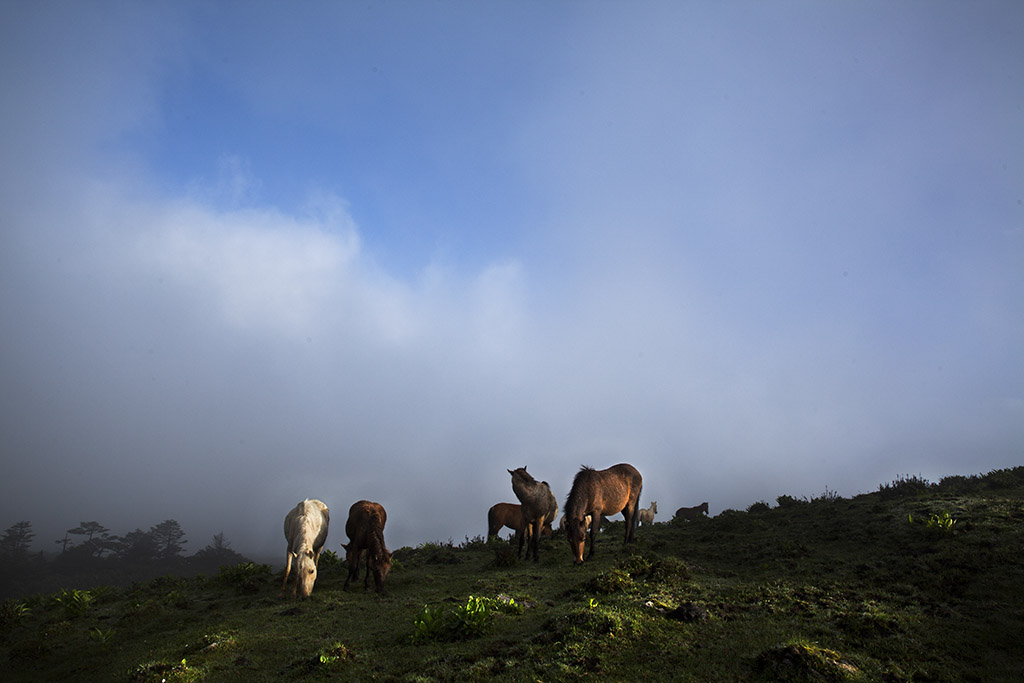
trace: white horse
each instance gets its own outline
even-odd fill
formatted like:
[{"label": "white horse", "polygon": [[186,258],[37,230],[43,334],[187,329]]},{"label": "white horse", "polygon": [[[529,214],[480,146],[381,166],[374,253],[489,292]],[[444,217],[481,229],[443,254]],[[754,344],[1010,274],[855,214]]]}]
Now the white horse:
[{"label": "white horse", "polygon": [[651,526],[654,522],[654,517],[657,513],[657,502],[653,501],[647,509],[639,509],[639,524],[643,526]]},{"label": "white horse", "polygon": [[284,532],[288,543],[286,559],[286,566],[280,596],[284,596],[293,558],[296,560],[296,579],[292,589],[292,596],[296,596],[296,589],[302,598],[308,598],[313,588],[317,575],[317,565],[321,550],[327,538],[329,522],[329,508],[322,502],[315,499],[307,499],[299,503],[286,516],[284,523]]}]

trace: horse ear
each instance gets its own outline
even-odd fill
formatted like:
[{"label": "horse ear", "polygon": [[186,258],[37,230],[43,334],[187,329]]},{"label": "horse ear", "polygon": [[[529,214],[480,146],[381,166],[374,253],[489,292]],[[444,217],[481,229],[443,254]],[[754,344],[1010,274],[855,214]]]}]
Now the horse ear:
[{"label": "horse ear", "polygon": [[507,470],[510,475],[514,475],[514,474],[513,470],[507,469]]}]

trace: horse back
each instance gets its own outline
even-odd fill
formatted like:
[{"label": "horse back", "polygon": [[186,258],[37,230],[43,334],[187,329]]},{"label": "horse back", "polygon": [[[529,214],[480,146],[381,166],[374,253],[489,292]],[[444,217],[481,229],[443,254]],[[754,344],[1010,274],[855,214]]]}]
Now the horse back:
[{"label": "horse back", "polygon": [[346,532],[351,542],[360,548],[369,547],[371,536],[382,535],[386,522],[386,511],[380,504],[362,499],[351,506],[346,524]]},{"label": "horse back", "polygon": [[290,552],[298,553],[307,543],[312,550],[317,551],[325,544],[329,525],[329,509],[323,502],[315,499],[306,499],[297,504],[286,516],[284,524],[284,531]]},{"label": "horse back", "polygon": [[618,513],[628,506],[636,506],[639,500],[640,492],[642,488],[642,477],[637,469],[628,463],[622,463],[596,473],[601,475],[601,484],[600,488],[602,513],[606,515]]}]

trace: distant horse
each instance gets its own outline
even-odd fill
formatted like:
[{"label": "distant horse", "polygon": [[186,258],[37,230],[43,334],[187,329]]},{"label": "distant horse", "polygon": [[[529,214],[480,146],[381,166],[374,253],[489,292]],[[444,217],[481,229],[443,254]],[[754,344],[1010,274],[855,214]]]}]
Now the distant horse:
[{"label": "distant horse", "polygon": [[699,518],[703,515],[708,515],[708,502],[704,502],[699,505],[692,507],[682,507],[677,510],[675,514],[675,518],[689,520],[694,520]]},{"label": "distant horse", "polygon": [[[513,530],[518,534],[519,530],[525,526],[522,520],[521,504],[505,503],[497,503],[488,510],[488,533],[487,538],[497,535],[504,526]],[[547,536],[552,536],[552,525],[551,520],[547,520],[541,534]],[[530,527],[527,526],[527,541],[529,541]]]},{"label": "distant horse", "polygon": [[593,557],[597,533],[604,516],[622,512],[625,519],[625,543],[633,542],[637,517],[636,513],[642,486],[642,475],[630,464],[619,464],[601,471],[584,466],[576,475],[565,504],[565,510],[568,541],[576,564],[582,564],[586,537],[586,514],[593,517],[590,527],[590,549],[588,557]]},{"label": "distant horse", "polygon": [[639,509],[638,513],[639,515],[639,525],[648,526],[652,525],[654,522],[654,518],[657,513],[657,502],[653,501],[647,509]]},{"label": "distant horse", "polygon": [[551,524],[557,516],[558,508],[557,502],[547,482],[539,482],[527,472],[525,466],[514,470],[507,470],[511,476],[513,491],[521,503],[522,518],[520,523],[518,555],[522,554],[524,540],[528,540],[526,558],[532,552],[534,562],[539,561],[539,540],[542,530]]},{"label": "distant horse", "polygon": [[322,502],[315,499],[307,499],[299,503],[286,516],[284,523],[284,533],[288,542],[285,573],[280,595],[284,596],[293,558],[296,560],[296,578],[292,590],[292,597],[296,596],[296,589],[302,598],[308,598],[316,582],[318,560],[328,533],[329,521],[329,508]]},{"label": "distant horse", "polygon": [[347,589],[352,578],[358,579],[359,566],[365,551],[367,568],[364,583],[364,590],[368,590],[370,575],[373,574],[376,591],[382,594],[384,582],[391,568],[391,554],[386,548],[383,536],[383,532],[387,517],[385,509],[377,503],[362,499],[351,506],[346,524],[346,533],[350,540],[348,544],[341,544],[347,553],[349,571],[343,589]]}]

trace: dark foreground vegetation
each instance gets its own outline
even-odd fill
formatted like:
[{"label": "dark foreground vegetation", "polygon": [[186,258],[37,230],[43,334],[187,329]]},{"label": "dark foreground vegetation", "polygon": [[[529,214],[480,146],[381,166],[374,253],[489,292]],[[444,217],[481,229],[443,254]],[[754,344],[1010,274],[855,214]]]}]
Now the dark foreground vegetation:
[{"label": "dark foreground vegetation", "polygon": [[845,500],[829,492],[810,501],[781,495],[774,505],[762,502],[706,520],[661,522],[638,531],[636,544],[623,549],[621,521],[602,532],[595,561],[575,567],[563,536],[542,540],[539,563],[517,562],[508,542],[430,543],[396,551],[385,595],[342,587],[347,571],[335,555],[325,552],[313,596],[307,601],[279,600],[280,577],[266,566],[242,562],[205,577],[155,579],[129,587],[65,591],[4,602],[0,616],[0,654],[4,680],[267,681],[306,679],[425,681],[479,679],[546,681],[575,679],[721,681],[1024,681],[1024,466],[973,477],[947,477],[935,485],[916,477],[901,478],[873,493]]}]

